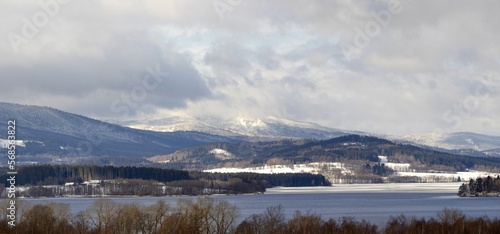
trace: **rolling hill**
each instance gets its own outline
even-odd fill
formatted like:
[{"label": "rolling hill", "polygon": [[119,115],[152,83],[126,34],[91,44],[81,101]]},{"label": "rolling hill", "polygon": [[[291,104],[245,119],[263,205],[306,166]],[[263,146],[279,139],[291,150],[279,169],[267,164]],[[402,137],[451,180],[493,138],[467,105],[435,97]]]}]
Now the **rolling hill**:
[{"label": "rolling hill", "polygon": [[170,153],[183,148],[197,146],[213,142],[230,142],[235,140],[230,138],[192,131],[170,132],[158,132],[134,129],[108,123],[78,115],[65,112],[49,107],[31,106],[5,103],[0,103],[0,128],[5,136],[7,132],[6,126],[8,120],[16,120],[17,139],[22,140],[23,147],[19,145],[17,154],[21,155],[20,159],[27,161],[39,160],[41,156],[53,161],[55,156],[59,160],[66,157],[80,158],[91,157],[133,157],[137,158],[148,157],[159,154]]}]

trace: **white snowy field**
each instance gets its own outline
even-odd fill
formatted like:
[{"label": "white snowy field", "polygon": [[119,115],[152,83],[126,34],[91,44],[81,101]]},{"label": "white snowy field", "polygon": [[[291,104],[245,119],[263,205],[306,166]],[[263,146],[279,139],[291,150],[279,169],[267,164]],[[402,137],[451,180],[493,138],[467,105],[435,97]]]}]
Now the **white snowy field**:
[{"label": "white snowy field", "polygon": [[433,173],[411,172],[396,172],[395,175],[398,176],[415,176],[423,178],[438,177],[442,177],[458,179],[459,176],[462,181],[467,181],[471,179],[475,179],[479,177],[485,177],[489,176],[496,177],[498,176],[498,174],[481,171],[467,171],[467,172],[445,173]]},{"label": "white snowy field", "polygon": [[[246,172],[257,173],[265,174],[284,173],[298,173],[298,172],[291,168],[286,166],[280,166],[276,167],[270,166],[265,165],[265,166],[258,167],[244,168],[217,168],[208,170],[204,170],[204,172],[215,173],[242,173]],[[311,170],[307,170],[305,171],[301,171],[304,172],[311,173]]]},{"label": "white snowy field", "polygon": [[219,168],[204,170],[204,172],[217,173],[237,173],[246,172],[266,174],[292,173],[310,173],[317,174],[326,167],[330,169],[336,169],[341,170],[342,173],[345,174],[351,173],[351,171],[344,167],[343,163],[333,162],[315,162],[313,163],[302,164],[284,165],[267,165],[255,167],[239,168]]},{"label": "white snowy field", "polygon": [[[343,175],[355,175],[355,172],[343,163],[337,162],[315,162],[313,163],[282,165],[266,165],[254,167],[240,168],[231,168],[227,167],[204,170],[204,172],[217,173],[240,173],[245,172],[265,174],[294,173],[303,173],[322,174],[331,181],[336,181],[335,176],[331,176],[333,172],[339,172]],[[394,170],[396,172],[391,177],[395,176],[410,177],[417,177],[421,178],[421,182],[431,183],[436,182],[467,181],[481,177],[485,177],[489,176],[496,177],[500,174],[496,173],[492,173],[481,171],[477,171],[471,170],[463,172],[414,172],[409,163],[391,163],[387,161],[387,156],[378,156],[381,163]],[[217,151],[219,157],[233,157],[232,155],[226,154]]]},{"label": "white snowy field", "polygon": [[456,194],[460,185],[463,183],[459,182],[451,182],[449,183],[396,183],[374,184],[335,184],[331,186],[319,187],[285,187],[271,188],[266,190],[266,194],[293,194],[316,193],[437,193]]}]

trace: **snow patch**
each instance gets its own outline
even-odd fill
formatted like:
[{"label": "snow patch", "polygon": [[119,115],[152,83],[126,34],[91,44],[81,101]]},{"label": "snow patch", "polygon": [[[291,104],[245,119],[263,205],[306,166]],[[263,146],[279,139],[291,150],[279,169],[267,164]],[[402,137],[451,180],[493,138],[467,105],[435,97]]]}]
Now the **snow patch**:
[{"label": "snow patch", "polygon": [[236,157],[231,153],[225,150],[217,148],[210,150],[209,153],[214,155],[217,159],[224,160],[235,159]]},{"label": "snow patch", "polygon": [[409,171],[410,169],[410,164],[408,163],[390,163],[386,162],[384,166],[392,169],[396,171]]},{"label": "snow patch", "polygon": [[238,118],[238,120],[240,125],[246,128],[263,128],[267,127],[267,124],[263,121],[260,119],[254,119],[242,117]]},{"label": "snow patch", "polygon": [[380,161],[381,164],[384,164],[388,162],[387,156],[383,156],[379,155],[378,157]]},{"label": "snow patch", "polygon": [[[9,140],[5,139],[0,139],[0,148],[8,148],[9,144]],[[25,147],[25,145],[24,141],[20,140],[16,140],[14,141],[16,146]]]},{"label": "snow patch", "polygon": [[396,171],[409,171],[411,165],[408,163],[394,163],[388,162],[388,158],[389,157],[380,155],[378,156],[380,164],[384,164],[384,166],[392,169]]}]

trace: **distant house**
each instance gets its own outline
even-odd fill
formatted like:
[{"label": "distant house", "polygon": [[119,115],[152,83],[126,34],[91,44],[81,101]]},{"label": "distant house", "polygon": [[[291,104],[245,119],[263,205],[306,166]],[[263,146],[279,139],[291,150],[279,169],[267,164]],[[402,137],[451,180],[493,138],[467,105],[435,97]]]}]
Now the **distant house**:
[{"label": "distant house", "polygon": [[64,186],[74,186],[75,184],[75,182],[67,182],[69,183],[65,183]]}]

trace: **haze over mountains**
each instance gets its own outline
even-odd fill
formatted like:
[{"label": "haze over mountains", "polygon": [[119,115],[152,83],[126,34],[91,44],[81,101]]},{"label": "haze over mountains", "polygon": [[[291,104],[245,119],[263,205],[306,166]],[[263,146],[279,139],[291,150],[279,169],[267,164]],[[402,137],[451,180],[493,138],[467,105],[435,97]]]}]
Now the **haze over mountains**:
[{"label": "haze over mountains", "polygon": [[[129,121],[120,123],[129,127],[108,123],[48,107],[30,106],[7,103],[0,103],[0,125],[4,130],[8,119],[15,119],[17,124],[17,138],[23,140],[24,147],[19,147],[19,154],[38,155],[32,159],[44,161],[54,162],[53,155],[64,157],[72,156],[73,161],[89,156],[99,157],[132,156],[138,158],[169,154],[181,149],[199,146],[210,143],[225,142],[238,142],[242,140],[261,141],[267,140],[290,139],[327,139],[350,134],[370,135],[375,136],[374,134],[328,128],[320,125],[275,118],[251,119],[253,118],[219,119],[170,118],[142,121]],[[449,152],[479,156],[500,156],[500,137],[483,135],[474,133],[453,133],[451,134],[428,134],[401,136],[379,136],[393,141],[441,149]],[[48,156],[41,159],[39,155]]]}]

